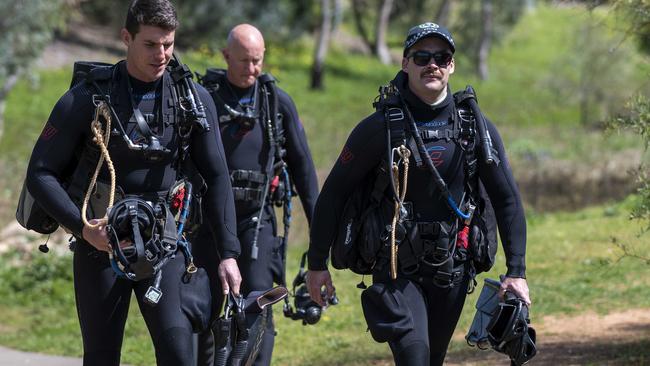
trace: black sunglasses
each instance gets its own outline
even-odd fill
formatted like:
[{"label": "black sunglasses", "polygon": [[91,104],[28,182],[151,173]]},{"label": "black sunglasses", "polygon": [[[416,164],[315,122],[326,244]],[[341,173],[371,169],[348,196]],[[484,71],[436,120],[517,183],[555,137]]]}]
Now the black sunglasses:
[{"label": "black sunglasses", "polygon": [[446,68],[451,62],[454,55],[447,51],[430,52],[421,50],[415,52],[408,56],[408,58],[412,58],[414,63],[419,66],[425,66],[429,64],[432,58],[437,67]]}]

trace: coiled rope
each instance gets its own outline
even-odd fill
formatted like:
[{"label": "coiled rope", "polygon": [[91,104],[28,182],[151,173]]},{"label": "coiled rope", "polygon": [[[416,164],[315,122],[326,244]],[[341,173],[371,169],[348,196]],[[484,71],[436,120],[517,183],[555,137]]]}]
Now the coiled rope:
[{"label": "coiled rope", "polygon": [[[105,223],[101,222],[107,218],[108,208],[112,207],[114,202],[115,189],[116,185],[116,179],[115,170],[107,148],[111,132],[111,113],[106,101],[100,101],[95,110],[95,115],[91,125],[91,130],[94,136],[93,141],[99,146],[101,153],[94,174],[91,179],[91,182],[85,195],[82,207],[81,215],[84,225],[92,228],[96,228]],[[94,224],[89,223],[86,217],[87,208],[91,193],[95,188],[97,178],[105,159],[108,168],[111,182],[111,186],[109,194],[109,200],[107,208],[107,212],[104,217],[98,223]],[[106,122],[106,128],[102,137],[102,125],[100,121],[101,116]]]},{"label": "coiled rope", "polygon": [[[390,270],[391,279],[397,279],[397,253],[396,236],[397,222],[405,196],[407,189],[408,177],[409,159],[411,154],[410,150],[403,145],[402,145],[397,148],[393,148],[392,154],[397,153],[400,158],[397,162],[393,161],[391,166],[392,172],[392,177],[398,198],[395,202],[394,207],[394,213],[392,221],[390,239],[390,246],[391,254],[390,261],[391,265]],[[402,177],[402,184],[400,188],[399,175],[399,165],[400,161],[404,167]]]}]

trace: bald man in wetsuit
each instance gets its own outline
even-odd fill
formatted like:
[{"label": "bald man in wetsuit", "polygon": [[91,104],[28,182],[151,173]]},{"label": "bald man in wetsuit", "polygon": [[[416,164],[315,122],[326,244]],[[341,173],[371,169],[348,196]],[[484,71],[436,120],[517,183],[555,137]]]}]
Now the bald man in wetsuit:
[{"label": "bald man in wetsuit", "polygon": [[[283,284],[284,273],[283,254],[285,244],[278,235],[276,218],[273,204],[282,200],[273,195],[280,189],[274,185],[283,175],[277,171],[284,164],[302,204],[306,218],[310,223],[318,192],[317,177],[303,126],[300,120],[294,103],[287,93],[278,87],[274,87],[277,95],[277,123],[284,132],[284,143],[280,146],[273,146],[269,139],[268,120],[273,108],[271,88],[265,81],[262,71],[265,51],[265,43],[262,33],[255,27],[249,24],[241,24],[234,27],[229,33],[226,46],[222,51],[228,70],[217,70],[218,88],[210,91],[218,110],[221,135],[234,192],[238,234],[242,251],[237,260],[242,277],[241,292],[244,296],[252,292],[271,288],[274,283]],[[255,365],[270,365],[275,333],[272,317],[270,313]],[[247,315],[249,326],[257,315]],[[217,298],[214,304],[222,304],[222,298]],[[282,150],[281,159],[278,159],[277,149]],[[225,290],[214,295],[226,295]],[[285,187],[285,194],[290,187]]]}]

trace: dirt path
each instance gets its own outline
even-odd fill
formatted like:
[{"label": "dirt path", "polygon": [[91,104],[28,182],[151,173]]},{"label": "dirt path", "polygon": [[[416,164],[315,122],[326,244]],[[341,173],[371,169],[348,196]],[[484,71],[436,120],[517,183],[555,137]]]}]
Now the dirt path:
[{"label": "dirt path", "polygon": [[0,366],[47,366],[82,366],[82,360],[76,358],[56,356],[45,355],[33,353],[22,352],[0,347]]},{"label": "dirt path", "polygon": [[[538,335],[538,355],[528,364],[535,365],[650,365],[650,309],[635,309],[601,316],[594,313],[589,313],[574,317],[546,317],[535,327]],[[451,354],[447,357],[446,365],[508,365],[507,356],[491,351],[474,351],[470,349],[469,352],[462,352]]]},{"label": "dirt path", "polygon": [[[650,365],[650,309],[636,309],[601,316],[591,313],[573,317],[545,317],[536,328],[538,336],[538,355],[528,364],[533,365],[565,366],[574,365]],[[56,366],[81,365],[81,359],[21,352],[0,347],[0,366],[18,366],[25,365]],[[491,351],[474,351],[468,348],[468,351],[456,352],[448,355],[445,365],[452,366],[489,366],[509,364],[507,356]],[[391,359],[372,364],[378,366],[392,365]],[[462,335],[458,335],[456,340],[463,342]]]}]

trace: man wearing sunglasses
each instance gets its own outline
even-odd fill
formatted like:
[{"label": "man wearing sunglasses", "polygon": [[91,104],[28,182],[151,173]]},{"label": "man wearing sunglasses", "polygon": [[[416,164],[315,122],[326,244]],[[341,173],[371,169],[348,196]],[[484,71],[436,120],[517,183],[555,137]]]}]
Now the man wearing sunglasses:
[{"label": "man wearing sunglasses", "polygon": [[[327,265],[332,243],[338,243],[349,197],[372,174],[380,174],[378,167],[386,165],[387,150],[386,121],[394,132],[394,119],[406,126],[405,139],[411,154],[408,173],[408,188],[399,215],[404,224],[395,265],[391,259],[389,233],[384,232],[375,239],[381,242],[372,267],[373,285],[363,291],[361,299],[368,328],[376,342],[388,342],[396,365],[443,365],[448,345],[462,310],[468,289],[472,289],[476,272],[470,243],[480,241],[476,234],[463,244],[459,234],[464,220],[452,208],[467,215],[469,169],[469,138],[448,85],[449,77],[455,70],[454,54],[456,46],[449,31],[436,23],[424,23],[410,29],[405,40],[401,70],[392,82],[391,100],[396,101],[403,116],[392,117],[380,109],[359,123],[351,133],[339,158],[324,184],[316,205],[310,236],[308,286],[312,299],[322,305],[335,292]],[[494,208],[508,269],[501,286],[500,297],[508,290],[530,304],[525,271],[526,224],[520,196],[509,165],[500,135],[493,124],[486,122],[494,153],[501,162],[491,164],[479,153],[473,166],[485,188]],[[393,192],[388,184],[383,197],[393,204]],[[446,185],[446,193],[441,189],[436,174]],[[385,221],[375,227],[386,228]],[[402,181],[403,167],[398,176]]]}]

